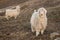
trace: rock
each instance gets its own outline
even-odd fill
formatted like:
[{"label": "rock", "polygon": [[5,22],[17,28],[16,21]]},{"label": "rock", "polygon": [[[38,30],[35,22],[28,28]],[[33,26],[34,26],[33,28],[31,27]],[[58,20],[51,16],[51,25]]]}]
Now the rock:
[{"label": "rock", "polygon": [[60,37],[57,38],[53,40],[60,40]]},{"label": "rock", "polygon": [[58,32],[54,32],[50,34],[50,38],[54,38],[55,36],[60,35]]}]

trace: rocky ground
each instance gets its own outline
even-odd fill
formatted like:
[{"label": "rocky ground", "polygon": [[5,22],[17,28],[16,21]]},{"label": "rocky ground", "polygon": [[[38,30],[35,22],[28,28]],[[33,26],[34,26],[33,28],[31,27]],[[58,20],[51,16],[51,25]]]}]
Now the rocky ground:
[{"label": "rocky ground", "polygon": [[[60,35],[56,36],[55,36],[51,38],[50,39],[50,34],[54,32],[58,32],[60,34],[60,0],[0,0],[0,9],[5,8],[11,6],[20,5],[21,6],[21,10],[20,15],[16,18],[18,19],[10,18],[10,20],[7,20],[4,18],[1,19],[0,17],[0,40],[53,40],[58,37],[60,37]],[[47,28],[42,36],[40,33],[40,35],[36,37],[35,35],[36,34],[31,32],[30,19],[34,9],[37,9],[41,7],[45,7],[47,9],[48,13],[47,12],[48,24]]]}]

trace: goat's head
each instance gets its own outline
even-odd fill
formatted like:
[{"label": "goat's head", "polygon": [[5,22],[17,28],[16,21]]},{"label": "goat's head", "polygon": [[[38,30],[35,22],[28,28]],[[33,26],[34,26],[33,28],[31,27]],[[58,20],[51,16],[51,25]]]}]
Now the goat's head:
[{"label": "goat's head", "polygon": [[18,5],[17,4],[16,8],[19,13],[20,11],[20,6]]},{"label": "goat's head", "polygon": [[16,8],[20,9],[20,7],[21,6],[17,5]]},{"label": "goat's head", "polygon": [[39,14],[41,17],[46,16],[47,10],[44,8],[42,7],[38,9]]}]

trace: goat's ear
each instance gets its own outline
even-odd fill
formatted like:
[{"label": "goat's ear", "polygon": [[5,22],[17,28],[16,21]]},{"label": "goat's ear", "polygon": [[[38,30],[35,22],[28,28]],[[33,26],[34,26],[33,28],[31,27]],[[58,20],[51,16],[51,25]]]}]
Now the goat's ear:
[{"label": "goat's ear", "polygon": [[45,10],[44,8],[43,10],[46,15],[47,11],[46,8]]},{"label": "goat's ear", "polygon": [[47,13],[47,10],[45,10],[45,13]]},{"label": "goat's ear", "polygon": [[34,10],[34,12],[37,12],[37,10]]}]

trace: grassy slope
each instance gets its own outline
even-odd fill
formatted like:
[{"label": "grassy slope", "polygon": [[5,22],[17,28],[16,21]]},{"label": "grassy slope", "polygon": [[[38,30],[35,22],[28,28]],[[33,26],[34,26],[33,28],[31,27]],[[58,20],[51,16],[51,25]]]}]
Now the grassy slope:
[{"label": "grassy slope", "polygon": [[[20,14],[16,20],[14,18],[11,18],[8,22],[6,19],[0,19],[0,40],[40,40],[41,38],[42,40],[52,40],[52,39],[50,39],[49,34],[53,32],[57,32],[58,31],[60,33],[59,31],[60,31],[60,18],[59,18],[60,17],[60,0],[29,0],[29,1],[25,1],[25,2],[23,0],[20,1],[20,0],[17,0],[17,1],[13,0],[12,1],[9,0],[7,1],[8,0],[0,2],[1,3],[0,5],[1,5],[1,8],[9,6],[9,5],[17,5],[17,4],[21,4],[21,7],[23,5],[23,7],[21,8],[21,12]],[[43,35],[39,35],[37,38],[34,33],[32,33],[30,28],[30,23],[29,23],[30,22],[30,18],[32,14],[34,9],[38,9],[39,7],[42,7],[42,6],[45,7],[48,10],[47,17],[48,17],[48,25],[47,28],[45,32]],[[11,3],[9,3],[10,1]],[[9,4],[7,4],[8,2]],[[22,1],[22,3],[21,2]],[[3,2],[4,2],[4,3]],[[4,4],[4,5],[3,5]]]}]

